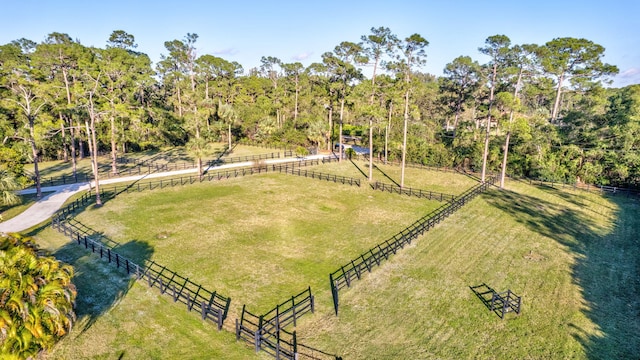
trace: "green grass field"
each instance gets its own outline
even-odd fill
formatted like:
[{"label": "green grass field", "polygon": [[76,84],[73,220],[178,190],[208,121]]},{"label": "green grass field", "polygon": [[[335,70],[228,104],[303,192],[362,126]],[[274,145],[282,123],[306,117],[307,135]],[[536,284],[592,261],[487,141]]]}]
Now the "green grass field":
[{"label": "green grass field", "polygon": [[[122,196],[77,216],[79,221],[121,243],[121,251],[129,257],[154,260],[232,298],[232,310],[225,327],[229,330],[242,303],[258,314],[310,286],[316,296],[316,314],[305,316],[296,328],[300,342],[353,359],[635,359],[640,346],[638,288],[638,200],[537,187],[510,181],[506,190],[491,190],[466,206],[340,294],[340,316],[334,316],[327,275],[348,260],[395,233],[440,204],[433,202],[287,175],[268,174],[227,181]],[[72,334],[63,340],[48,357],[58,359],[93,358],[157,358],[222,359],[271,358],[235,341],[232,332],[219,331],[142,283],[135,283],[47,227],[33,233],[45,247],[77,269],[79,321]],[[407,169],[406,186],[457,194],[474,185],[474,181],[462,175]],[[522,315],[508,314],[504,321],[487,309],[468,287],[485,283],[499,291],[510,289],[523,297]],[[366,163],[355,163],[360,169],[346,163],[320,165],[316,171],[362,177]],[[380,166],[374,176],[385,183],[384,176],[399,181],[398,168]]]}]

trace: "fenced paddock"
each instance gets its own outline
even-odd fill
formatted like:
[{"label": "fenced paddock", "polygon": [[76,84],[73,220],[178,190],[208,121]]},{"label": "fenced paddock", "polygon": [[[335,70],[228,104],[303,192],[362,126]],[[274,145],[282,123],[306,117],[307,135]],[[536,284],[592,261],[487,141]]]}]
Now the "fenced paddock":
[{"label": "fenced paddock", "polygon": [[[415,350],[419,349],[435,358],[525,358],[533,353],[545,358],[568,357],[581,359],[594,358],[632,358],[637,344],[635,337],[629,338],[631,346],[622,344],[615,350],[608,346],[625,338],[620,336],[635,325],[623,325],[620,331],[612,331],[602,319],[602,315],[615,318],[615,324],[629,312],[622,308],[622,313],[604,312],[602,306],[587,310],[582,306],[583,302],[606,303],[597,293],[616,289],[617,281],[611,286],[593,285],[604,277],[582,278],[569,270],[591,268],[602,260],[616,258],[620,248],[604,252],[583,251],[564,241],[577,239],[570,234],[591,236],[599,233],[592,229],[566,227],[569,234],[555,236],[546,232],[556,224],[568,225],[564,220],[591,225],[589,213],[611,215],[615,204],[629,203],[626,199],[603,199],[596,195],[576,194],[531,187],[524,182],[513,184],[508,191],[493,191],[464,209],[464,213],[420,241],[429,241],[394,261],[393,272],[377,274],[369,282],[364,274],[363,283],[343,295],[340,321],[332,321],[326,312],[324,294],[317,294],[319,315],[298,323],[298,340],[304,341],[304,333],[315,339],[312,343],[336,353],[349,354],[348,358],[417,358]],[[504,288],[525,285],[529,293],[535,292],[536,296],[526,301],[532,303],[530,311],[508,322],[509,331],[493,331],[500,320],[487,311],[479,311],[479,304],[469,292],[463,292],[470,282],[477,283],[486,280]],[[210,339],[217,349],[229,346],[237,348],[228,358],[243,358],[242,351],[250,352],[243,343],[228,345],[228,333],[225,341]],[[126,316],[124,309],[117,309],[98,323],[113,321],[112,316]],[[88,336],[83,334],[76,341],[64,340],[61,346],[73,347]],[[529,260],[526,256],[533,247],[543,260]],[[611,297],[610,310],[627,298],[623,297]],[[406,334],[401,343],[395,342],[393,332]],[[577,263],[564,261],[567,255],[578,254]],[[149,326],[162,325],[162,319],[149,318]],[[558,291],[565,295],[569,301],[556,302]],[[565,328],[567,317],[575,321],[576,327]],[[138,357],[143,359],[147,347],[138,347]],[[536,224],[546,226],[536,231],[527,231]],[[364,251],[347,252],[349,259]],[[604,325],[606,337],[602,337],[598,325]],[[465,339],[450,335],[465,331]],[[560,277],[547,276],[557,270],[562,273]],[[190,336],[180,344],[192,345]],[[575,282],[579,280],[584,290],[576,289]],[[515,198],[518,208],[508,206]],[[177,311],[163,305],[162,311]],[[539,205],[550,211],[536,211]],[[631,259],[625,250],[623,260]],[[95,333],[99,327],[95,326],[88,334]],[[383,337],[385,330],[391,330],[389,336]],[[603,231],[604,240],[612,239]],[[515,283],[505,285],[505,278]],[[125,305],[135,300],[125,298]],[[561,208],[569,209],[568,214],[561,212]],[[348,263],[344,257],[338,264]],[[244,298],[234,294],[234,300]],[[385,314],[376,320],[375,314]],[[128,355],[137,351],[129,348]],[[335,269],[332,265],[325,274]],[[422,214],[406,218],[415,219]]]},{"label": "fenced paddock", "polygon": [[[335,158],[329,157],[324,158],[303,160],[292,160],[286,163],[236,168],[231,170],[218,171],[216,172],[210,171],[201,177],[197,175],[174,177],[164,179],[144,181],[137,181],[130,184],[101,186],[100,195],[106,199],[114,197],[121,193],[131,193],[180,186],[190,185],[200,183],[205,181],[209,182],[271,172],[287,173],[346,184],[360,186],[360,180],[314,172],[306,173],[300,172],[300,167],[310,166],[337,161]],[[91,193],[86,193],[82,197],[80,201],[75,201],[68,206],[58,211],[60,216],[74,212],[83,207],[91,198]]]},{"label": "fenced paddock", "polygon": [[[276,357],[285,359],[304,356],[317,359],[338,357],[309,346],[298,344],[295,331],[291,332],[283,328],[292,323],[295,325],[298,317],[306,311],[313,311],[313,299],[309,290],[309,298],[303,293],[295,296],[258,318],[257,322],[258,326],[253,329],[253,340],[255,345],[257,332],[259,348]],[[185,305],[190,312],[195,307],[204,319],[215,323],[220,329],[228,311],[228,302],[225,308],[215,302],[217,293],[205,293],[208,299],[197,298],[202,287],[190,286],[189,280],[162,266],[152,262],[139,278],[145,280],[149,286],[158,288],[161,294],[166,294]],[[374,261],[378,265],[400,249],[408,242],[415,238],[448,216],[457,208],[446,205],[435,211],[439,216],[426,216],[402,231],[391,239],[377,246],[377,256],[372,257],[366,266],[370,272]],[[187,179],[168,179],[169,183],[158,181],[129,185],[121,191],[140,191],[188,184],[203,181],[198,176]],[[298,170],[295,164],[273,165],[251,168],[233,170],[235,176],[274,171],[283,172]],[[257,317],[244,309],[242,318],[236,329],[237,336],[246,339],[251,339],[251,318]],[[216,174],[220,179],[231,175],[231,171],[207,174],[213,178]],[[302,164],[317,164],[322,160],[302,160]],[[82,208],[74,202],[70,207],[69,213]],[[109,194],[119,194],[116,186]],[[117,254],[116,259],[118,265],[122,258]],[[356,276],[360,278],[362,267]],[[318,175],[312,171],[306,173]],[[351,279],[347,278],[349,287]],[[299,296],[303,299],[298,301]]]}]

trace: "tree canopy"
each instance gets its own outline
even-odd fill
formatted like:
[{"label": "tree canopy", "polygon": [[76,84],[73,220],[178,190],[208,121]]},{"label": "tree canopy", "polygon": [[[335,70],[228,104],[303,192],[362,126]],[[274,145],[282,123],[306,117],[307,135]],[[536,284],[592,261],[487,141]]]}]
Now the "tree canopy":
[{"label": "tree canopy", "polygon": [[559,37],[542,44],[512,44],[507,35],[490,35],[476,54],[462,54],[446,65],[441,78],[421,71],[428,58],[428,41],[418,33],[402,37],[383,25],[353,41],[346,39],[323,53],[320,64],[287,63],[272,55],[261,56],[259,68],[245,69],[236,62],[198,51],[198,34],[188,33],[182,38],[164,42],[166,51],[156,65],[146,55],[137,51],[135,36],[115,29],[102,48],[84,46],[66,33],[53,32],[40,44],[24,38],[0,46],[0,157],[12,176],[22,182],[38,178],[38,174],[26,174],[20,165],[41,160],[60,159],[73,162],[92,153],[111,152],[112,172],[118,173],[117,157],[128,152],[170,146],[188,146],[194,159],[201,164],[209,142],[247,140],[329,151],[347,135],[370,148],[371,158],[436,165],[458,166],[518,176],[540,177],[557,181],[589,181],[597,184],[638,185],[637,106],[639,100],[635,87],[620,89],[603,87],[619,69],[603,61],[605,47],[586,39]]}]

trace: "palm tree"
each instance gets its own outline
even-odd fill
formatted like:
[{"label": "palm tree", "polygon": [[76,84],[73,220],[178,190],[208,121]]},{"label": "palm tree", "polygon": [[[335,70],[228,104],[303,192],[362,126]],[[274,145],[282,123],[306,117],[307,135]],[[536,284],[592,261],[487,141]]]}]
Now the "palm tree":
[{"label": "palm tree", "polygon": [[208,154],[209,150],[209,145],[204,138],[193,137],[187,142],[186,146],[188,153],[196,159],[197,166],[198,170],[198,175],[201,180],[204,174],[203,165],[202,159]]},{"label": "palm tree", "polygon": [[228,125],[228,136],[227,134],[228,142],[228,149],[231,150],[232,142],[232,125],[236,123],[237,118],[237,114],[235,110],[231,104],[225,104],[219,104],[218,109],[218,116],[224,123]]},{"label": "palm tree", "polygon": [[73,267],[64,265],[52,257],[40,256],[36,245],[30,239],[14,235],[0,237],[0,354],[12,354],[14,358],[21,359],[34,357],[43,350],[48,350],[63,336],[69,332],[75,320],[73,306],[76,296],[75,286],[71,282],[73,275]]},{"label": "palm tree", "polygon": [[329,131],[328,124],[321,119],[319,120],[311,121],[307,130],[307,137],[312,143],[316,145],[316,149],[319,150],[321,142],[328,138]]},{"label": "palm tree", "polygon": [[21,201],[14,191],[19,189],[19,186],[15,178],[12,174],[5,170],[0,170],[0,205],[12,205],[19,204]]}]

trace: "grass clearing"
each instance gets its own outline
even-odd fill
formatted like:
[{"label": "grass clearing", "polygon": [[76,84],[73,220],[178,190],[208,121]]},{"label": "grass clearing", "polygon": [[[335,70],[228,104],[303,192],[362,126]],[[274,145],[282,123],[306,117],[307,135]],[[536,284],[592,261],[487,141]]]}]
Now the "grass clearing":
[{"label": "grass clearing", "polygon": [[[440,206],[438,202],[398,196],[391,194],[288,175],[267,174],[158,191],[126,194],[106,203],[102,208],[83,212],[77,220],[112,239],[125,239],[142,243],[154,250],[151,259],[238,301],[233,306],[237,312],[243,303],[254,311],[265,312],[288,297],[310,286],[315,292],[328,287],[326,276],[337,267],[380,242],[390,237],[423,215]],[[147,252],[136,247],[118,250],[123,255],[137,261],[144,259]],[[193,209],[197,209],[199,216],[193,217]]]},{"label": "grass clearing", "polygon": [[[401,198],[403,207],[414,206],[409,198],[285,175],[269,174],[211,184],[193,185],[189,191],[163,191],[127,195],[126,201],[111,200],[101,209],[87,211],[77,218],[85,222],[109,219],[100,231],[110,231],[128,247],[128,242],[136,241],[131,251],[155,258],[181,273],[195,268],[213,278],[208,284],[222,292],[218,284],[228,287],[227,295],[244,293],[248,300],[232,295],[232,307],[255,300],[256,312],[264,311],[258,303],[272,306],[284,298],[258,290],[266,273],[283,274],[269,286],[288,297],[310,285],[317,296],[316,314],[303,317],[297,329],[300,342],[353,359],[475,359],[510,358],[634,359],[640,346],[640,331],[637,270],[640,266],[637,235],[640,227],[638,199],[604,198],[594,194],[535,187],[511,181],[505,191],[494,190],[476,199],[348,289],[340,292],[340,316],[334,317],[327,281],[333,263],[351,259],[368,238],[374,244],[386,238],[384,221],[373,226],[351,215],[359,209],[339,200],[348,196],[363,209],[370,196],[392,209]],[[95,283],[115,283],[92,326],[84,331],[77,329],[57,346],[52,358],[113,358],[124,352],[126,357],[239,358],[270,358],[234,341],[233,334],[215,331],[213,326],[203,325],[198,318],[141,284],[123,286],[122,281],[106,276],[116,269],[91,261],[70,260],[76,266],[108,267],[106,271],[87,270],[86,291],[95,292]],[[523,297],[523,314],[502,320],[488,310],[468,287],[485,283],[499,291],[509,288]],[[431,176],[420,170],[422,177],[407,176],[407,186],[435,190],[426,186],[430,182],[457,183],[459,175],[439,173]],[[39,240],[64,256],[65,239],[47,228],[37,235]],[[306,236],[318,226],[321,231],[340,228],[346,242],[327,246],[328,236]],[[326,224],[298,223],[302,214],[330,214],[344,212]],[[256,259],[267,257],[275,261],[245,267]],[[424,213],[411,218],[404,208],[398,216],[412,222]],[[286,209],[273,208],[271,202],[286,200]],[[166,222],[166,238],[154,230]],[[307,247],[286,240],[301,237]],[[299,259],[314,253],[311,265]],[[219,258],[227,262],[201,269]],[[310,278],[301,282],[296,273],[308,274]],[[199,199],[194,202],[183,194],[189,192]],[[398,225],[388,228],[392,234],[402,229]],[[127,338],[140,333],[140,342]],[[185,349],[189,354],[178,354],[176,349]],[[317,287],[311,275],[320,277]],[[416,213],[429,209],[416,207]],[[184,216],[169,215],[184,212]]]}]

